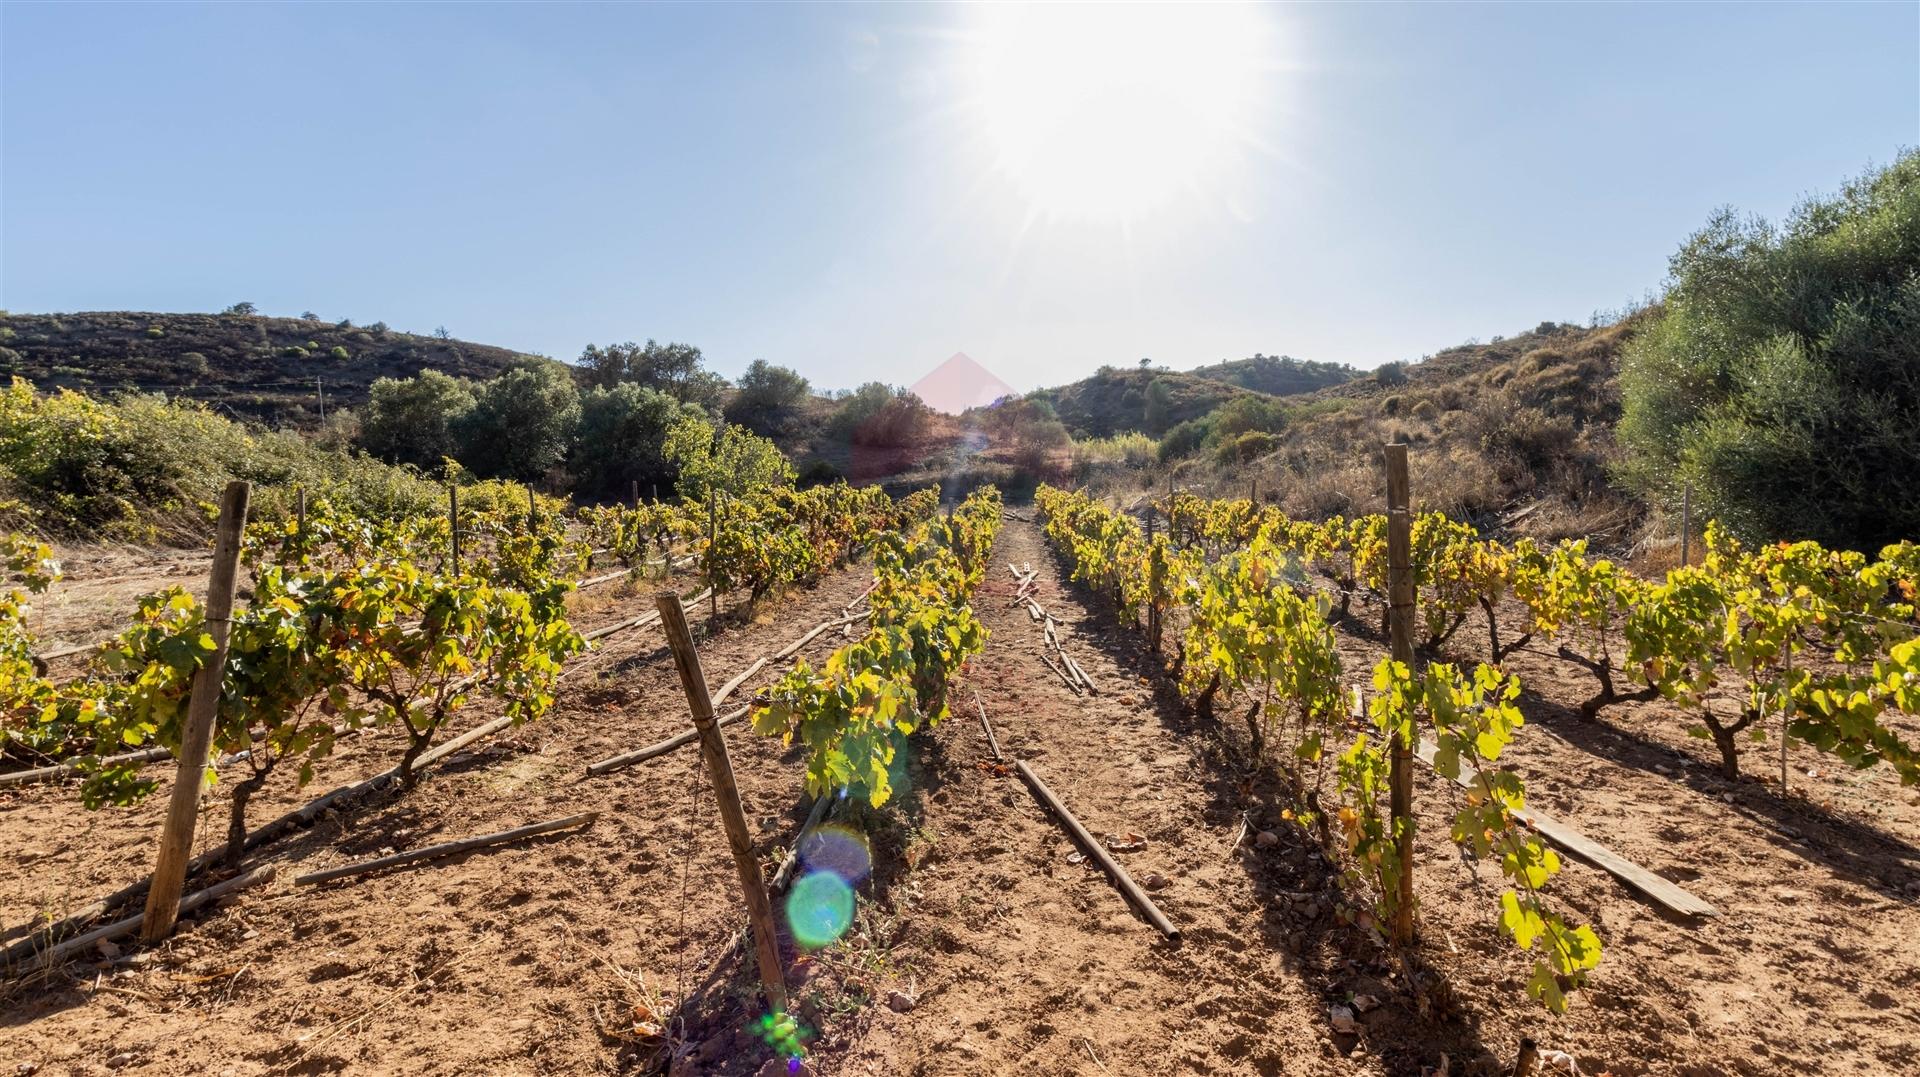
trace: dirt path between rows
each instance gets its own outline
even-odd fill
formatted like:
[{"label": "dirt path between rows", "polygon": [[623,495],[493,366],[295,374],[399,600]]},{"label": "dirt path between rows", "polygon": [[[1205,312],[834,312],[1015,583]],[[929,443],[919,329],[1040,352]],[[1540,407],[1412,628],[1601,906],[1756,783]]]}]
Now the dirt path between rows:
[{"label": "dirt path between rows", "polygon": [[[893,1074],[1354,1073],[1326,1030],[1326,1010],[1297,953],[1329,919],[1315,871],[1296,849],[1289,877],[1308,901],[1279,909],[1242,866],[1253,836],[1234,850],[1241,823],[1219,743],[1193,729],[1120,652],[1128,646],[1064,584],[1034,525],[1010,521],[1001,531],[989,573],[973,604],[992,635],[955,698],[956,714],[936,730],[916,778],[933,789],[916,824],[930,847],[898,912],[915,926],[891,956],[916,1003],[909,1013],[881,1015],[851,1050],[823,1065],[822,1072]],[[1156,873],[1167,881],[1153,898],[1184,935],[1171,944],[1136,914],[1095,865],[1074,862],[1075,847],[1014,774],[995,772],[971,699],[977,689],[1007,756],[1025,759],[1095,834],[1144,837],[1144,848],[1115,854],[1137,881]],[[1040,571],[1039,599],[1060,625],[1064,643],[1101,691],[1079,698],[1039,660],[1041,631],[1022,607],[1010,607],[1009,561]]]}]

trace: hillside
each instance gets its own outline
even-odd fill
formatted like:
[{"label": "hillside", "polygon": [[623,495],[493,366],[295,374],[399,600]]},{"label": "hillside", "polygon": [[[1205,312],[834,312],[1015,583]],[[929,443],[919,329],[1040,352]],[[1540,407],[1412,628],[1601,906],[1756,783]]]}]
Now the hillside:
[{"label": "hillside", "polygon": [[1256,355],[1246,359],[1225,361],[1195,368],[1189,372],[1194,376],[1227,383],[1255,391],[1278,396],[1296,395],[1343,383],[1362,376],[1361,372],[1345,364],[1296,359],[1289,356]]},{"label": "hillside", "polygon": [[524,356],[511,350],[469,342],[317,320],[228,315],[119,312],[0,315],[0,377],[19,375],[42,389],[65,387],[101,393],[132,389],[188,398],[274,424],[305,425],[317,419],[316,378],[324,385],[327,405],[354,406],[365,400],[368,386],[380,376],[410,377],[429,367],[476,380],[490,377]]},{"label": "hillside", "polygon": [[1187,465],[1190,473],[1241,484],[1252,478],[1290,510],[1305,517],[1380,510],[1379,445],[1399,439],[1411,444],[1416,503],[1487,522],[1526,522],[1522,530],[1550,537],[1591,534],[1622,542],[1636,533],[1646,507],[1613,485],[1611,471],[1618,457],[1613,432],[1622,411],[1617,373],[1621,350],[1651,311],[1611,326],[1591,328],[1545,322],[1532,331],[1484,344],[1451,348],[1403,368],[1396,366],[1297,398],[1287,427],[1276,435],[1276,452],[1247,466]]},{"label": "hillside", "polygon": [[[1248,395],[1250,391],[1217,379],[1157,369],[1105,367],[1088,378],[1034,394],[1050,403],[1075,438],[1104,437],[1131,431],[1142,431],[1157,435],[1170,425],[1204,415],[1236,397]],[[1150,394],[1165,393],[1164,404],[1149,416]]]}]

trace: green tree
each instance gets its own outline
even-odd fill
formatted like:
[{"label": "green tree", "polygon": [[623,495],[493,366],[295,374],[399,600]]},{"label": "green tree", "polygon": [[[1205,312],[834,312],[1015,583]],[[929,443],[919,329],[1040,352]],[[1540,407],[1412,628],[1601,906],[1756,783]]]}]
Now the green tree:
[{"label": "green tree", "polygon": [[537,359],[522,362],[483,385],[475,394],[475,404],[459,427],[460,461],[478,475],[528,481],[541,477],[564,459],[581,416],[580,400],[570,372],[563,364]]},{"label": "green tree", "polygon": [[255,304],[249,301],[240,301],[223,310],[221,314],[232,316],[251,316],[257,314],[257,308]]},{"label": "green tree", "polygon": [[1627,345],[1621,369],[1624,415],[1618,432],[1629,453],[1622,475],[1649,498],[1673,504],[1690,481],[1697,506],[1749,541],[1807,537],[1829,545],[1870,550],[1920,533],[1920,312],[1920,151],[1912,151],[1849,184],[1835,197],[1806,201],[1779,227],[1722,210],[1672,258],[1669,289],[1658,319]]},{"label": "green tree", "polygon": [[1173,389],[1166,378],[1156,378],[1148,385],[1144,407],[1143,424],[1147,432],[1157,436],[1163,434],[1171,424],[1173,401]]},{"label": "green tree", "polygon": [[902,447],[916,444],[928,434],[932,425],[932,411],[918,396],[904,388],[896,389],[878,381],[864,384],[845,399],[831,421],[833,432],[859,445]]},{"label": "green tree", "polygon": [[717,427],[698,415],[688,414],[679,419],[668,433],[664,455],[679,471],[678,488],[683,496],[705,500],[715,488],[736,496],[771,486],[790,485],[796,477],[792,465],[772,441],[735,424]]},{"label": "green tree", "polygon": [[807,396],[810,388],[809,382],[794,370],[756,359],[739,380],[736,393],[725,409],[727,420],[747,426],[759,433],[770,434],[782,429]]},{"label": "green tree", "polygon": [[624,381],[667,393],[679,400],[698,404],[711,409],[718,408],[726,384],[725,379],[703,368],[703,354],[697,346],[679,343],[660,344],[650,338],[643,346],[629,342],[601,347],[589,343],[577,363],[587,370],[590,384],[609,388]]},{"label": "green tree", "polygon": [[459,450],[458,429],[476,405],[471,383],[429,368],[413,379],[379,378],[370,385],[368,401],[360,411],[359,445],[366,451],[388,461],[432,467]]},{"label": "green tree", "polygon": [[581,396],[579,429],[568,459],[576,483],[575,493],[582,498],[625,499],[635,481],[649,492],[658,483],[671,489],[677,471],[666,455],[666,440],[675,423],[685,416],[700,417],[699,409],[683,404],[665,393],[628,383],[609,389],[596,386]]}]

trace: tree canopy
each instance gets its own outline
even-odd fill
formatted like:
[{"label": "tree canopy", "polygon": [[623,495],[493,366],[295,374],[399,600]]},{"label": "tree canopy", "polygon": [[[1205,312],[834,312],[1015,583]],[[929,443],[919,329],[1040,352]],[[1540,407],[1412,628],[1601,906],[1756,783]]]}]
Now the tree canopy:
[{"label": "tree canopy", "polygon": [[1829,545],[1867,549],[1920,533],[1920,310],[1920,152],[1908,152],[1887,168],[1867,173],[1833,197],[1806,201],[1779,227],[1722,210],[1672,258],[1670,286],[1661,316],[1628,346],[1621,373],[1624,409],[1619,435],[1629,452],[1623,476],[1649,497],[1672,505],[1689,482],[1697,505],[1747,539],[1812,538]]}]

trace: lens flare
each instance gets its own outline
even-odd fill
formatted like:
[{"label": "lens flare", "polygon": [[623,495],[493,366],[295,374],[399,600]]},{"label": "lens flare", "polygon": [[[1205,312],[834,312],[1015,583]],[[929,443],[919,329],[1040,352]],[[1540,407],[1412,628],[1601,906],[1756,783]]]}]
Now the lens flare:
[{"label": "lens flare", "polygon": [[786,900],[786,910],[789,927],[796,942],[805,949],[812,950],[827,946],[838,940],[851,925],[855,902],[854,892],[847,882],[831,871],[810,871],[794,884]]},{"label": "lens flare", "polygon": [[856,886],[869,875],[872,865],[869,843],[864,835],[844,825],[828,823],[811,831],[801,843],[798,850],[801,861],[809,871],[832,873],[849,886]]}]

